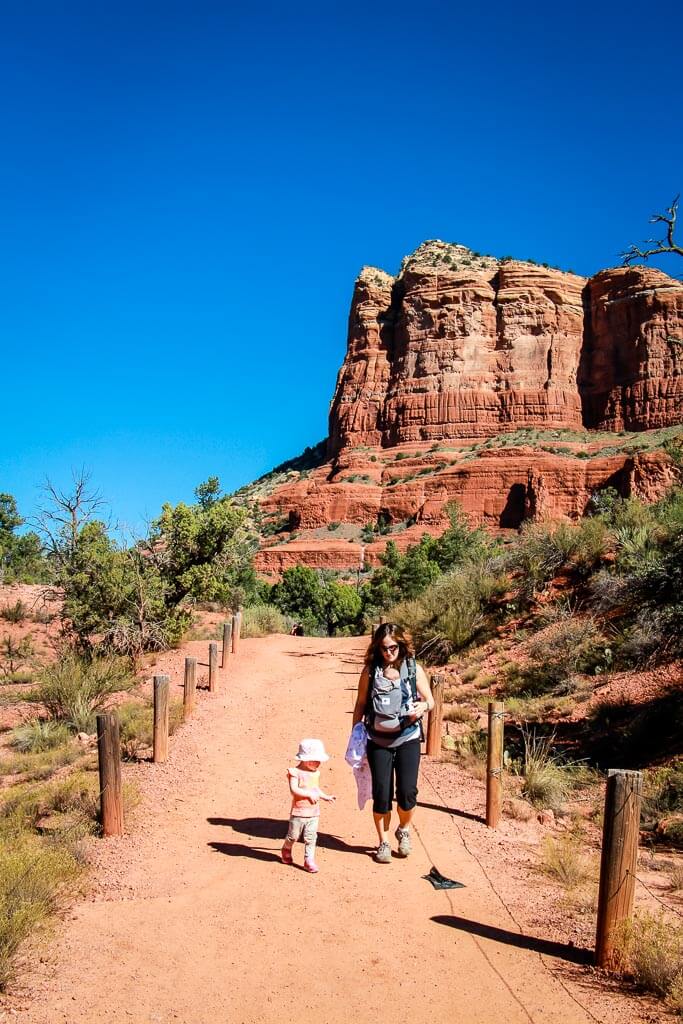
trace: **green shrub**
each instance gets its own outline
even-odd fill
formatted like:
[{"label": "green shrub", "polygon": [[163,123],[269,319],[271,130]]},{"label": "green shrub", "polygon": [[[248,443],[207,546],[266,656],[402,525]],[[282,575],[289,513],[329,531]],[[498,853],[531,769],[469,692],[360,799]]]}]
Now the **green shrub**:
[{"label": "green shrub", "polygon": [[22,753],[42,753],[54,749],[67,743],[72,738],[68,728],[64,723],[51,720],[45,721],[37,718],[28,721],[14,728],[11,735],[11,744]]},{"label": "green shrub", "polygon": [[327,524],[327,529],[329,532],[333,532],[337,530],[340,526],[340,522],[338,521],[334,521]]},{"label": "green shrub", "polygon": [[414,637],[421,657],[428,663],[444,663],[456,652],[469,643],[485,623],[484,611],[487,603],[502,593],[507,581],[494,570],[490,563],[473,561],[442,575],[417,599],[403,602],[392,609],[391,616],[407,627]]},{"label": "green shrub", "polygon": [[523,598],[530,600],[554,577],[563,566],[569,566],[573,571],[585,575],[597,566],[609,548],[609,535],[605,523],[598,518],[585,518],[578,525],[566,522],[554,523],[531,523],[524,526],[518,543],[513,547],[508,556],[508,566],[519,573],[519,590]]},{"label": "green shrub", "polygon": [[291,628],[291,619],[273,605],[249,605],[243,610],[242,631],[242,637],[262,637],[276,633],[289,633]]},{"label": "green shrub", "polygon": [[65,722],[77,732],[94,732],[96,715],[109,705],[114,694],[131,690],[137,683],[126,664],[120,660],[105,658],[88,660],[72,655],[68,655],[44,669],[37,688],[30,696],[31,700],[42,704],[52,718]]},{"label": "green shrub", "polygon": [[512,664],[507,671],[505,680],[506,692],[512,695],[537,696],[551,691],[559,695],[574,674],[593,671],[610,663],[611,652],[593,619],[572,617],[554,623],[538,632],[527,644],[529,663],[523,666]]}]

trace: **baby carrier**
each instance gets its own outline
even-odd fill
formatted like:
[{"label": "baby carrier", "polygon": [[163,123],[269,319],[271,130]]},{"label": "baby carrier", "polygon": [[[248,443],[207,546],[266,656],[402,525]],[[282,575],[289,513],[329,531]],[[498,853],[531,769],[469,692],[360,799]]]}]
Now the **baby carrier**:
[{"label": "baby carrier", "polygon": [[413,704],[417,701],[416,668],[415,658],[407,658],[402,661],[398,680],[388,680],[384,675],[382,666],[376,666],[369,684],[365,718],[366,725],[370,733],[385,736],[397,735],[409,728],[415,726],[416,722],[406,717],[411,713]]}]

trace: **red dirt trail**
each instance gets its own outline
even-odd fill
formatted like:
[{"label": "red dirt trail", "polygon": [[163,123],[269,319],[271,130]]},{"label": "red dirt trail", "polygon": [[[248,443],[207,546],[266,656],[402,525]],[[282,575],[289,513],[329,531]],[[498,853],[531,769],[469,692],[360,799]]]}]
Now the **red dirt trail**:
[{"label": "red dirt trail", "polygon": [[[602,1001],[598,985],[567,980],[567,962],[529,948],[450,815],[429,777],[437,767],[424,761],[420,796],[412,857],[383,866],[372,861],[373,831],[369,805],[359,812],[351,770],[343,761],[364,640],[277,637],[246,641],[221,677],[218,695],[203,695],[194,717],[172,739],[168,765],[140,764],[127,773],[137,779],[143,798],[126,837],[96,841],[94,881],[87,898],[75,904],[57,928],[56,941],[29,968],[19,994],[21,1005],[0,1018],[35,1024],[110,1022],[140,1024],[282,1024],[343,1024],[398,1020],[451,1024],[582,1024],[646,1019],[628,1012],[626,1000]],[[302,736],[320,736],[333,756],[322,772],[322,788],[337,795],[337,803],[323,805],[316,877],[301,870],[302,846],[295,846],[295,868],[282,865],[279,856],[289,804],[285,774]],[[445,874],[466,883],[463,889],[435,892],[423,878],[433,862]],[[184,651],[161,657],[158,670],[172,668],[176,695]],[[190,644],[193,654],[205,651],[206,645]]]}]

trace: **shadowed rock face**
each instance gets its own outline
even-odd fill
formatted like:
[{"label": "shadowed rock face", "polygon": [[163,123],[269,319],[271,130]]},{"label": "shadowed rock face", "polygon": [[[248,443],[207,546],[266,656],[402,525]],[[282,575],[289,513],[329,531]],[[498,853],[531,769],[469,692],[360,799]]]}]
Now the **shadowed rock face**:
[{"label": "shadowed rock face", "polygon": [[582,398],[584,422],[587,427],[608,430],[643,430],[679,424],[683,417],[683,288],[679,282],[652,268],[636,267],[605,270],[588,281],[586,332],[579,373],[579,385]]},{"label": "shadowed rock face", "polygon": [[397,280],[373,268],[364,268],[356,284],[350,315],[347,355],[339,374],[330,414],[329,456],[360,445],[390,447],[410,442],[485,437],[526,427],[621,430],[661,427],[680,422],[683,393],[683,289],[678,282],[651,268],[625,268],[601,272],[588,282],[582,277],[515,261],[467,260],[469,266],[433,265],[419,254],[429,243],[408,260]]}]

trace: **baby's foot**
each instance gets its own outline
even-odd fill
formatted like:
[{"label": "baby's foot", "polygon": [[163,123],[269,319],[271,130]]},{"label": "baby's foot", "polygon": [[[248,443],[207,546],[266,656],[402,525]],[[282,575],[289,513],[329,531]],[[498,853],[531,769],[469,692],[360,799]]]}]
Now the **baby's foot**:
[{"label": "baby's foot", "polygon": [[318,873],[319,869],[315,861],[308,859],[304,861],[304,869],[311,873]]},{"label": "baby's foot", "polygon": [[282,862],[287,865],[292,865],[293,861],[291,849],[286,846],[283,846],[281,853]]}]

